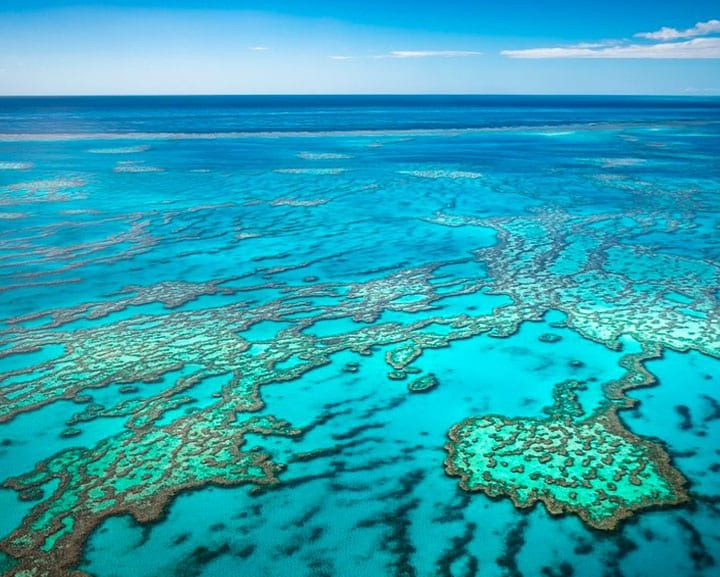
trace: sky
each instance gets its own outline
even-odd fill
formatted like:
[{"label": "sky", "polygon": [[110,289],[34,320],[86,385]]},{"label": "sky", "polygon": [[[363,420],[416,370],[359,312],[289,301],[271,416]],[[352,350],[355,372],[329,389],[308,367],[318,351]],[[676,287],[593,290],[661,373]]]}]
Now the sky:
[{"label": "sky", "polygon": [[720,95],[720,2],[716,0],[439,0],[163,0],[116,0],[93,2],[50,0],[0,0],[0,95],[123,94],[352,94],[362,93],[567,94],[629,94]]}]

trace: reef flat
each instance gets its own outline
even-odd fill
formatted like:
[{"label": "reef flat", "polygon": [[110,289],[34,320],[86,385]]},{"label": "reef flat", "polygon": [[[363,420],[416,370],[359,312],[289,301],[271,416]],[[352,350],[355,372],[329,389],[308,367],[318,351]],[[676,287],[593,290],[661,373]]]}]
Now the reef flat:
[{"label": "reef flat", "polygon": [[[407,110],[390,101],[357,112],[365,121],[340,108],[307,133],[311,109],[292,109],[280,120],[268,109],[246,117],[242,99],[231,110],[212,110],[203,131],[172,102],[163,124],[138,110],[148,132],[116,131],[110,111],[66,104],[88,122],[88,131],[47,134],[16,110],[15,131],[0,136],[0,573],[7,575],[712,575],[720,558],[720,102],[670,112],[650,101],[631,112],[615,104],[593,111],[543,110],[508,104],[498,131],[493,109],[450,100],[437,112],[437,126],[420,128],[423,104]],[[524,121],[530,110],[539,115],[538,127]],[[367,128],[367,114],[388,126]]]}]

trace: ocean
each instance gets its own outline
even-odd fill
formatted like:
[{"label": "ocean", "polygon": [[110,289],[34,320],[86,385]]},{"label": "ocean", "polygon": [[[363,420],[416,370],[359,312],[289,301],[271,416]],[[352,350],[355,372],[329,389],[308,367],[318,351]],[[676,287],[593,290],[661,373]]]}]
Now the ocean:
[{"label": "ocean", "polygon": [[535,577],[717,576],[720,556],[720,98],[659,97],[444,96],[1,97],[0,112],[0,574],[13,576],[186,577],[242,576]]}]

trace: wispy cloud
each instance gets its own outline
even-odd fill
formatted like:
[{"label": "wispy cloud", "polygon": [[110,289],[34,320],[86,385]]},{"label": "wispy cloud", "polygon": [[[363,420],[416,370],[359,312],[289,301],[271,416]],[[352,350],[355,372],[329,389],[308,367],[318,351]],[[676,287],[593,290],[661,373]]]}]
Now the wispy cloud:
[{"label": "wispy cloud", "polygon": [[576,46],[564,47],[540,48],[521,50],[504,50],[500,54],[512,58],[539,59],[562,58],[629,59],[720,59],[720,38],[696,38],[696,39],[680,42],[651,44],[647,45],[635,44],[597,48],[585,48]]},{"label": "wispy cloud", "polygon": [[379,59],[407,59],[430,58],[457,58],[477,56],[484,54],[478,51],[462,50],[397,50],[386,53],[369,56],[361,56],[333,55],[329,56],[329,59],[342,61],[366,58]]},{"label": "wispy cloud", "polygon": [[680,91],[686,94],[701,95],[715,95],[720,94],[720,88],[705,88],[687,87]]},{"label": "wispy cloud", "polygon": [[635,34],[636,37],[657,41],[648,43],[634,43],[628,40],[614,40],[592,43],[585,43],[562,46],[500,51],[502,55],[511,58],[536,59],[579,58],[594,59],[720,59],[720,38],[713,35],[720,32],[720,19],[697,23],[694,27],[684,30],[665,27],[655,32]]},{"label": "wispy cloud", "polygon": [[407,51],[404,50],[400,51],[393,51],[387,54],[377,56],[383,58],[416,58],[439,57],[449,58],[478,56],[482,54],[482,52],[465,50],[415,50]]},{"label": "wispy cloud", "polygon": [[257,45],[259,46],[251,46],[247,48],[251,51],[253,51],[258,52],[270,50],[269,49],[267,46]]},{"label": "wispy cloud", "polygon": [[654,40],[661,40],[663,41],[711,35],[709,34],[720,33],[720,20],[713,19],[705,22],[699,22],[692,27],[684,30],[680,30],[669,27],[663,27],[654,32],[647,32],[639,33],[634,36]]}]

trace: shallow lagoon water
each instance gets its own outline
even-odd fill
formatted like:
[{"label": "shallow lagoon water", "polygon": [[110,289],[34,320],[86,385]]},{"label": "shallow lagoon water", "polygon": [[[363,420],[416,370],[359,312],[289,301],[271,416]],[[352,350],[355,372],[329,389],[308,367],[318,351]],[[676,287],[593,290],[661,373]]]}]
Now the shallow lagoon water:
[{"label": "shallow lagoon water", "polygon": [[[532,99],[497,98],[193,99],[2,100],[0,146],[0,483],[0,568],[6,575],[64,575],[75,569],[96,576],[228,575],[576,576],[715,575],[720,561],[719,359],[720,355],[719,251],[720,102],[713,99]],[[512,443],[534,431],[519,449]]]}]

